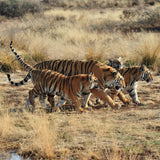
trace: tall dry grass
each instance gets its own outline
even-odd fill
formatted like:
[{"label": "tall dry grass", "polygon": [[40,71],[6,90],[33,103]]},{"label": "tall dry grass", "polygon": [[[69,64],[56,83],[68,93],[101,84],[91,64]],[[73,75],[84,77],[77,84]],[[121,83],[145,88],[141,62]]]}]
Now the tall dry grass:
[{"label": "tall dry grass", "polygon": [[26,130],[26,134],[28,138],[23,140],[20,147],[22,153],[26,153],[33,152],[31,153],[36,155],[34,156],[41,157],[52,158],[56,155],[54,155],[56,143],[57,131],[53,121],[50,120],[49,116],[44,113],[40,113],[39,115],[34,115],[27,113],[25,113],[26,117],[28,120],[29,129],[28,127],[29,132],[28,134]]},{"label": "tall dry grass", "polygon": [[[9,44],[12,39],[13,43],[13,46],[19,54],[20,53],[25,58],[25,60],[31,64],[35,64],[42,61],[50,59],[95,59],[99,60],[103,62],[107,62],[109,58],[116,58],[121,56],[124,60],[132,64],[136,65],[142,63],[146,63],[149,67],[154,68],[158,68],[159,64],[159,49],[157,49],[160,42],[159,33],[147,32],[132,32],[125,34],[119,31],[113,32],[109,32],[105,29],[106,27],[102,25],[103,32],[98,32],[96,29],[98,25],[103,24],[103,22],[112,20],[112,22],[118,25],[119,22],[121,22],[120,16],[124,9],[114,10],[110,9],[102,13],[98,10],[92,11],[54,9],[50,11],[46,11],[42,14],[32,15],[27,15],[20,19],[7,20],[6,22],[0,23],[0,28],[1,53],[0,62],[2,62],[4,58],[3,55],[3,51],[10,59],[16,59],[9,49]],[[149,51],[149,55],[147,61],[143,58],[148,54],[147,51]],[[147,62],[152,60],[151,65]],[[14,68],[19,68],[19,66],[15,65]],[[95,28],[93,31],[93,27]],[[7,65],[13,66],[9,64]]]}]

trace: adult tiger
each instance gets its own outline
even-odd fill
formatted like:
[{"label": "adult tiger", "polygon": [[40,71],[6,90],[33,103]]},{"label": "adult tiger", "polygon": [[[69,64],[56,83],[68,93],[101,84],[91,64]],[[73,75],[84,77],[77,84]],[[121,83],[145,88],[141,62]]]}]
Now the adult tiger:
[{"label": "adult tiger", "polygon": [[[136,67],[138,66],[119,68],[121,67],[117,68],[119,67],[116,68],[121,74],[124,78],[126,86],[126,87],[123,89],[127,91],[132,99],[133,103],[137,104],[138,105],[144,105],[145,103],[140,102],[138,98],[137,89],[138,85],[138,81],[147,81],[145,82],[149,83],[153,81],[153,76],[149,69],[144,65],[142,64],[143,65]],[[131,101],[127,99],[122,92],[123,91],[117,92],[117,91],[112,89],[110,93],[112,98],[114,99],[116,95],[118,96],[121,101],[125,104],[127,104]],[[110,61],[110,65],[114,67],[116,66],[120,66],[119,64],[121,63],[122,66],[122,60],[120,63],[120,61],[115,59],[115,60]]]},{"label": "adult tiger", "polygon": [[[114,102],[111,97],[107,95],[104,93],[103,88],[114,88],[119,91],[121,88],[125,87],[125,83],[123,77],[120,75],[121,74],[111,67],[103,64],[103,63],[93,60],[86,61],[62,60],[53,60],[51,61],[45,61],[41,63],[36,64],[34,67],[34,68],[39,69],[50,69],[58,72],[68,76],[80,74],[88,74],[91,72],[97,77],[99,82],[99,86],[102,88],[101,90],[99,89],[93,88],[91,91],[94,95],[104,101],[104,102],[109,104],[112,108],[116,108],[120,106],[119,105],[114,103]],[[10,75],[8,75],[8,78],[11,84],[18,86],[22,85],[26,82],[31,78],[29,72],[26,77],[21,81],[18,83],[13,82],[10,77]],[[88,95],[86,95],[83,102],[83,106],[87,106],[86,105],[90,96]],[[10,47],[13,53],[16,55],[18,60],[19,60],[19,56],[18,55],[14,50],[12,46],[12,41],[10,44]]]}]

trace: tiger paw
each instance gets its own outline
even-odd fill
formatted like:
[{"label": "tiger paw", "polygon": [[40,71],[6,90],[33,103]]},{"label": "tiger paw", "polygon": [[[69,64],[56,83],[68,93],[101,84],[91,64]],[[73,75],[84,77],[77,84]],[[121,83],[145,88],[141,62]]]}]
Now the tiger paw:
[{"label": "tiger paw", "polygon": [[52,111],[55,112],[60,112],[59,106],[58,108],[53,108]]},{"label": "tiger paw", "polygon": [[93,108],[88,106],[84,109],[86,110],[89,111],[87,110],[91,111],[92,109]]},{"label": "tiger paw", "polygon": [[77,111],[80,113],[86,112],[86,109],[81,108],[77,108]]},{"label": "tiger paw", "polygon": [[52,113],[52,109],[54,108],[51,107],[47,107],[46,109],[46,113]]},{"label": "tiger paw", "polygon": [[128,105],[132,102],[131,101],[127,99],[128,100],[124,101],[125,106],[126,105]]},{"label": "tiger paw", "polygon": [[93,107],[95,105],[90,101],[88,101],[88,106]]},{"label": "tiger paw", "polygon": [[140,103],[142,102],[138,103],[138,106],[145,106],[147,104],[145,103]]},{"label": "tiger paw", "polygon": [[96,98],[96,104],[103,104],[103,101],[99,100],[101,99]]},{"label": "tiger paw", "polygon": [[115,104],[113,108],[112,106],[113,109],[118,110],[122,107],[121,106],[120,104]]}]

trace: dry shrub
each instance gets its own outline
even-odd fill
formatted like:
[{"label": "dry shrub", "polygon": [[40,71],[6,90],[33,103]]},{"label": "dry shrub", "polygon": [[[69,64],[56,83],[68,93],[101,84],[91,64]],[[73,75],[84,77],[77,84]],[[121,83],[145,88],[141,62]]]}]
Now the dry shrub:
[{"label": "dry shrub", "polygon": [[17,66],[13,65],[13,60],[14,62],[13,57],[9,56],[8,55],[5,51],[2,51],[1,53],[0,62],[1,66],[0,64],[0,71],[7,72],[12,71],[16,69],[16,67]]},{"label": "dry shrub", "polygon": [[62,7],[66,9],[70,8],[79,9],[83,8],[84,9],[101,9],[117,7],[119,8],[122,7],[131,7],[145,5],[154,5],[156,1],[157,2],[160,2],[157,0],[125,0],[122,1],[118,0],[86,0],[60,0],[62,1],[56,0],[43,0],[43,2],[50,5],[51,6],[58,7]]},{"label": "dry shrub", "polygon": [[155,35],[151,33],[147,33],[149,34],[144,34],[142,38],[141,36],[139,39],[140,43],[138,44],[136,49],[135,50],[136,54],[140,56],[138,59],[141,64],[145,64],[146,66],[155,70],[159,66],[160,50],[160,39],[158,35]]},{"label": "dry shrub", "polygon": [[53,120],[52,122],[50,118],[49,120],[49,116],[44,114],[44,113],[39,114],[41,115],[32,115],[28,114],[28,115],[30,126],[32,129],[32,135],[30,141],[29,145],[28,143],[28,148],[31,152],[32,150],[35,155],[36,153],[40,154],[36,156],[41,157],[53,158],[54,156],[55,147],[56,141],[56,129],[54,125]]},{"label": "dry shrub", "polygon": [[160,45],[159,45],[151,51],[148,47],[148,46],[145,45],[144,48],[144,55],[142,59],[142,62],[140,63],[144,64],[150,68],[154,69],[158,69],[157,68],[158,65],[157,65],[159,57],[160,51]]},{"label": "dry shrub", "polygon": [[86,54],[85,55],[85,59],[88,60],[95,60],[103,62],[104,60],[104,52],[102,50],[97,53],[96,52],[93,48],[89,48]]}]

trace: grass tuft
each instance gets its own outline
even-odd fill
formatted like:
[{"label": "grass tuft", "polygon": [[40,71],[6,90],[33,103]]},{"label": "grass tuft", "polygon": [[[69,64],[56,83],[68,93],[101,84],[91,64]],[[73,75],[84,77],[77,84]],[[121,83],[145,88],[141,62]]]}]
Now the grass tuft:
[{"label": "grass tuft", "polygon": [[85,59],[88,60],[96,60],[102,62],[104,62],[104,52],[102,50],[98,51],[94,50],[96,49],[91,48],[90,47],[85,55]]},{"label": "grass tuft", "polygon": [[10,55],[10,58],[6,52],[2,52],[1,54],[0,61],[0,71],[6,72],[13,71],[17,68],[15,67],[17,66],[13,65],[13,61],[14,61],[12,57]]},{"label": "grass tuft", "polygon": [[54,156],[55,145],[56,139],[56,131],[54,127],[54,125],[52,121],[48,119],[48,116],[44,114],[40,115],[42,116],[36,115],[32,116],[33,119],[31,120],[30,118],[30,124],[33,129],[33,135],[36,135],[32,137],[32,146],[33,150],[36,150],[41,153],[41,156],[49,158],[53,158]]},{"label": "grass tuft", "polygon": [[159,45],[151,51],[146,44],[144,47],[144,55],[142,59],[142,62],[141,63],[146,65],[148,67],[154,69],[156,69],[157,64],[159,59],[160,49],[160,45]]}]

